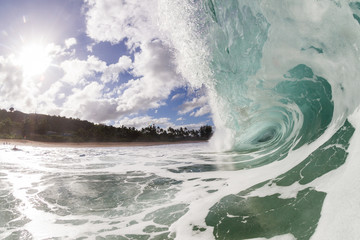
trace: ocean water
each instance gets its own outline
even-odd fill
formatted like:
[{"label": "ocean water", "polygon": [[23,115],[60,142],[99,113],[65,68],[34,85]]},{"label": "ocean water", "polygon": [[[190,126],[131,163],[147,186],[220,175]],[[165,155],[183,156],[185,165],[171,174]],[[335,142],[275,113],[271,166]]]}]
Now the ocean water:
[{"label": "ocean water", "polygon": [[20,151],[12,151],[9,145],[0,145],[0,185],[0,239],[190,239],[355,239],[360,236],[358,212],[360,207],[359,200],[359,176],[360,164],[358,160],[356,130],[350,122],[345,122],[341,128],[309,145],[292,151],[280,161],[276,161],[257,167],[252,166],[237,151],[217,152],[209,143],[183,144],[141,147],[97,148],[46,148],[23,146]]},{"label": "ocean water", "polygon": [[158,11],[154,17],[162,34],[161,41],[172,49],[179,73],[195,88],[206,87],[216,130],[209,143],[170,145],[146,147],[79,149],[43,148],[23,147],[21,151],[13,152],[5,146],[0,146],[0,239],[7,239],[261,239],[360,239],[360,160],[360,109],[360,53],[360,2],[340,0],[304,0],[300,1],[256,0],[229,0],[225,1],[207,0],[157,0]]},{"label": "ocean water", "polygon": [[[214,239],[252,239],[256,238],[293,239],[359,239],[359,202],[359,135],[358,131],[360,98],[358,91],[360,87],[360,2],[343,0],[307,0],[301,1],[253,0],[203,0],[199,1],[160,1],[160,26],[166,34],[169,45],[173,46],[179,70],[194,87],[205,86],[208,94],[216,130],[211,142],[212,149],[222,155],[217,162],[218,171],[230,171],[224,173],[233,184],[230,191],[222,196],[218,190],[219,198],[207,211],[204,221],[206,226],[211,228]],[[230,154],[225,157],[220,152]]]}]

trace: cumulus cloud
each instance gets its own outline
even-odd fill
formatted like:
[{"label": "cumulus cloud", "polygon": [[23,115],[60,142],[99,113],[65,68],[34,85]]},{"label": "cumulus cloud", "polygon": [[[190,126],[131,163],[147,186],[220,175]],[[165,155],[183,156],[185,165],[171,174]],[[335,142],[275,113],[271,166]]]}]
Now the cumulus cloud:
[{"label": "cumulus cloud", "polygon": [[[134,52],[134,60],[131,66],[133,71],[129,72],[134,76],[134,78],[118,88],[120,94],[116,100],[118,105],[116,109],[119,115],[148,110],[162,106],[170,94],[172,90],[185,85],[185,81],[177,71],[176,61],[173,48],[158,37],[162,34],[158,31],[157,22],[155,18],[157,9],[157,2],[152,0],[146,1],[137,1],[91,0],[87,0],[88,10],[86,14],[87,18],[87,32],[90,37],[97,41],[107,41],[113,43],[118,43],[126,39],[127,47]],[[116,74],[105,73],[103,77],[104,82],[116,81]],[[125,69],[115,65],[113,68],[118,70]],[[129,60],[124,62],[129,64]]]},{"label": "cumulus cloud", "polygon": [[[37,111],[43,113],[61,115],[75,117],[92,121],[100,122],[117,119],[125,113],[121,111],[117,111],[118,103],[116,100],[118,96],[110,89],[110,96],[105,93],[106,84],[110,82],[116,82],[120,73],[128,70],[132,68],[132,62],[129,56],[122,56],[117,63],[107,66],[106,62],[103,61],[94,56],[88,56],[86,60],[81,60],[74,58],[63,61],[56,67],[51,67],[45,72],[39,76],[25,77],[21,66],[17,62],[17,56],[12,55],[8,56],[0,56],[0,99],[2,108],[7,108],[13,106],[20,111],[29,112],[33,112]],[[50,43],[46,46],[54,64],[58,57],[63,57],[67,55],[66,48],[61,46]],[[128,108],[127,114],[137,109]],[[73,43],[72,39],[68,44]]]},{"label": "cumulus cloud", "polygon": [[6,56],[0,56],[0,100],[2,108],[6,108],[10,105],[21,111],[28,112],[41,111],[42,113],[59,112],[58,106],[53,102],[57,100],[57,95],[62,84],[57,84],[64,73],[61,67],[57,66],[59,59],[71,55],[71,52],[67,51],[65,47],[53,43],[44,44],[44,50],[51,61],[51,65],[41,73],[31,76],[25,74],[23,64],[20,59],[21,51],[14,54],[10,54]]},{"label": "cumulus cloud", "polygon": [[171,99],[171,101],[173,101],[177,99],[181,98],[185,96],[185,94],[180,94],[182,93],[178,94],[175,94]]},{"label": "cumulus cloud", "polygon": [[[121,56],[124,52],[119,52],[119,62],[109,65],[104,61],[95,56],[91,55],[84,59],[76,59],[74,45],[78,44],[75,38],[67,38],[62,45],[49,44],[49,53],[53,59],[58,58],[56,64],[58,73],[51,75],[44,74],[40,81],[24,81],[22,70],[12,62],[10,58],[0,57],[0,100],[9,106],[16,102],[17,108],[30,109],[37,108],[44,113],[55,113],[60,115],[76,117],[97,122],[122,119],[117,123],[136,126],[152,123],[163,126],[176,126],[167,118],[155,119],[149,116],[133,118],[125,118],[126,115],[142,114],[150,109],[155,109],[163,105],[173,90],[187,84],[177,69],[177,61],[174,50],[170,44],[161,38],[162,34],[157,25],[157,1],[153,0],[144,1],[136,0],[85,0],[86,8],[86,30],[89,37],[93,39],[96,43],[90,43],[89,48],[102,41],[110,42],[116,44],[122,41],[126,42],[130,56]],[[205,98],[198,98],[183,104],[179,113],[183,114],[191,112],[195,116],[201,116],[209,110]],[[133,77],[126,82],[118,78],[125,72]],[[175,94],[171,100],[183,97],[185,94]]]},{"label": "cumulus cloud", "polygon": [[77,88],[73,89],[73,93],[69,96],[62,106],[62,110],[61,114],[63,115],[81,118],[82,119],[86,119],[98,122],[102,122],[107,120],[116,118],[117,116],[115,103],[110,99],[104,99],[102,93],[103,89],[103,85],[96,82],[91,82],[83,88]]},{"label": "cumulus cloud", "polygon": [[65,40],[65,45],[67,49],[68,49],[77,44],[77,40],[74,38],[69,38]]},{"label": "cumulus cloud", "polygon": [[124,72],[132,68],[132,61],[130,57],[126,56],[121,56],[116,64],[112,64],[110,65],[105,69],[101,78],[102,82],[106,83],[111,82],[117,82],[119,74]]},{"label": "cumulus cloud", "polygon": [[42,94],[38,96],[38,104],[40,104],[39,109],[37,109],[43,113],[51,113],[57,115],[59,115],[60,111],[59,106],[55,103],[58,101],[62,101],[65,99],[66,95],[62,91],[64,85],[61,81],[57,81],[53,83],[52,83],[48,89]]},{"label": "cumulus cloud", "polygon": [[206,105],[202,107],[196,111],[190,114],[192,116],[198,117],[203,116],[207,114],[211,113],[211,109],[210,105]]},{"label": "cumulus cloud", "polygon": [[192,116],[198,117],[206,114],[210,113],[210,107],[208,104],[208,100],[207,96],[202,96],[198,98],[193,98],[191,101],[187,101],[183,103],[180,107],[180,109],[178,112],[178,114],[182,115],[193,111],[198,108],[199,108],[197,111],[190,114]]},{"label": "cumulus cloud", "polygon": [[[75,49],[72,49],[71,46],[75,45],[71,43],[73,41],[68,42],[68,43],[66,42],[68,39],[65,41],[65,45],[59,45],[54,43],[50,43],[46,45],[46,51],[51,59],[57,61],[55,60],[59,57],[67,57],[74,56],[75,54]],[[76,41],[75,37],[74,40]],[[72,39],[71,37],[70,39]],[[69,44],[69,48],[68,46]]]},{"label": "cumulus cloud", "polygon": [[[107,66],[105,62],[94,56],[90,56],[85,60],[73,59],[65,61],[60,65],[64,72],[64,76],[60,80],[63,85],[59,84],[47,92],[48,100],[51,95],[57,96],[61,94],[66,94],[66,100],[63,105],[59,106],[63,109],[60,113],[67,116],[80,117],[93,121],[102,122],[108,120],[115,120],[128,114],[132,114],[156,108],[163,105],[164,101],[175,87],[180,87],[183,83],[182,77],[178,76],[173,65],[174,57],[171,52],[161,41],[154,40],[144,46],[142,51],[136,53],[134,62],[127,56],[120,57],[118,62]],[[135,78],[116,87],[108,88],[106,84],[118,82],[119,74],[125,71],[129,71]],[[60,101],[61,97],[56,97]]]},{"label": "cumulus cloud", "polygon": [[90,77],[94,77],[96,73],[100,73],[104,71],[107,67],[105,62],[98,59],[97,57],[93,56],[88,56],[88,60],[81,60],[77,59],[67,60],[61,63],[61,68],[64,70],[65,74],[61,81],[68,83],[72,85],[76,85],[79,84],[84,85],[88,82]]},{"label": "cumulus cloud", "polygon": [[[143,46],[140,52],[134,54],[134,62],[127,56],[120,57],[118,62],[107,66],[105,62],[100,60],[94,56],[89,56],[87,60],[74,59],[63,62],[61,66],[65,73],[61,81],[71,86],[81,89],[82,95],[76,89],[69,93],[67,103],[63,106],[66,110],[64,114],[75,116],[81,116],[94,121],[114,120],[128,114],[132,114],[137,113],[162,106],[173,89],[184,84],[183,79],[176,73],[174,63],[174,56],[167,46],[158,40],[153,40]],[[135,78],[110,89],[106,88],[106,84],[118,82],[119,74],[125,71],[129,71]],[[90,94],[85,94],[84,90],[88,91],[91,82],[96,81],[96,77],[101,80],[96,86],[97,92]]]},{"label": "cumulus cloud", "polygon": [[130,111],[138,111],[156,108],[164,104],[163,100],[167,99],[169,95],[174,88],[182,86],[184,82],[182,78],[176,72],[174,64],[174,56],[167,46],[160,41],[155,40],[143,46],[142,51],[135,54],[135,60],[133,64],[133,74],[139,78],[131,80],[123,86],[124,90],[117,100],[118,104],[117,110],[120,112],[126,113]]},{"label": "cumulus cloud", "polygon": [[7,58],[0,56],[0,97],[1,105],[6,107],[16,105],[17,108],[34,107],[33,104],[34,100],[31,94],[27,94],[32,91],[31,90],[28,85],[24,80],[22,70],[15,63],[14,65],[13,56],[7,57]]},{"label": "cumulus cloud", "polygon": [[88,6],[88,10],[86,14],[87,24],[87,32],[90,37],[98,41],[108,41],[114,43],[118,43],[126,38],[129,47],[133,49],[141,44],[141,43],[148,42],[158,35],[157,25],[156,19],[153,19],[157,11],[157,1],[153,0],[142,1],[138,0],[125,0],[121,1],[113,0],[85,0],[85,2]]}]

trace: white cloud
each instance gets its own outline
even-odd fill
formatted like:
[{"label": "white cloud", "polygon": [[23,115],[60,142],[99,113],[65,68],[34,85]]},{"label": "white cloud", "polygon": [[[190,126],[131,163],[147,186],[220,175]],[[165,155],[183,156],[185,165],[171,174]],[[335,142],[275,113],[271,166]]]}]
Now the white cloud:
[{"label": "white cloud", "polygon": [[[158,29],[157,20],[153,18],[157,15],[157,1],[153,0],[143,1],[138,1],[134,0],[130,1],[102,0],[85,0],[88,6],[87,17],[87,32],[90,37],[97,41],[108,41],[112,43],[118,43],[126,38],[128,47],[134,51],[137,47],[132,65],[132,71],[130,72],[134,78],[118,88],[121,93],[117,100],[117,111],[119,115],[144,111],[162,106],[174,88],[184,86],[185,82],[181,75],[179,75],[176,68],[174,50],[168,45],[159,39],[160,33]],[[118,66],[114,66],[111,70],[102,77],[103,82],[113,82],[117,80],[117,74],[124,69]]]},{"label": "white cloud", "polygon": [[174,56],[167,46],[165,46],[160,40],[155,40],[142,46],[142,51],[135,54],[135,60],[133,64],[134,69],[132,73],[139,78],[131,80],[123,86],[124,91],[118,99],[118,106],[117,110],[120,112],[138,111],[156,108],[164,104],[163,101],[167,99],[172,90],[185,84],[183,80],[176,72],[174,62]]},{"label": "white cloud", "polygon": [[171,101],[173,101],[177,99],[181,98],[185,96],[185,94],[179,93],[180,94],[175,94],[171,99]]},{"label": "white cloud", "polygon": [[51,61],[51,65],[43,73],[32,76],[25,76],[23,68],[24,68],[19,60],[21,53],[13,54],[6,56],[0,56],[0,108],[6,108],[10,105],[21,111],[28,112],[33,112],[37,111],[42,113],[59,112],[59,107],[55,103],[56,99],[60,99],[58,96],[62,84],[57,84],[64,73],[61,68],[56,66],[60,58],[71,56],[71,52],[67,51],[64,46],[57,45],[53,43],[44,44],[45,51]]},{"label": "white cloud", "polygon": [[106,83],[111,82],[117,82],[119,74],[128,70],[131,68],[132,68],[132,60],[127,56],[121,56],[118,61],[118,63],[109,65],[104,71],[104,72],[101,78],[102,82]]},{"label": "white cloud", "polygon": [[56,58],[58,56],[63,56],[69,54],[66,51],[66,49],[59,45],[53,44],[55,43],[49,43],[51,44],[47,44],[46,49],[46,50],[49,54],[51,57],[52,58]]},{"label": "white cloud", "polygon": [[142,1],[140,0],[125,0],[121,1],[113,0],[85,0],[88,6],[88,10],[86,14],[87,18],[87,32],[89,36],[97,41],[109,41],[113,43],[118,43],[127,37],[129,46],[131,48],[138,46],[142,43],[147,42],[154,38],[154,36],[158,35],[157,24],[156,19],[153,19],[157,11],[157,1],[153,0]]},{"label": "white cloud", "polygon": [[8,109],[8,106],[13,106],[17,109],[34,108],[34,97],[29,93],[33,92],[29,85],[30,83],[24,81],[22,69],[15,64],[14,63],[14,56],[4,57],[0,56],[0,98],[1,106]]},{"label": "white cloud", "polygon": [[56,105],[56,101],[59,100],[63,101],[64,100],[66,96],[64,92],[62,92],[64,85],[61,81],[56,81],[50,85],[49,89],[38,97],[38,103],[40,103],[41,104],[40,109],[37,109],[43,113],[49,112],[49,110],[52,111],[53,109],[57,109],[60,107]]},{"label": "white cloud", "polygon": [[60,93],[59,95],[58,93],[58,98],[61,99],[65,99],[65,95],[66,96],[64,93]]},{"label": "white cloud", "polygon": [[[173,88],[183,85],[183,81],[181,77],[177,75],[172,63],[174,58],[170,50],[159,41],[155,40],[143,46],[143,51],[136,54],[134,64],[129,57],[125,56],[120,57],[118,63],[107,66],[105,62],[100,60],[94,56],[89,56],[87,60],[74,59],[65,61],[60,65],[64,72],[64,76],[59,81],[64,83],[61,87],[58,85],[47,92],[46,99],[50,100],[50,97],[54,95],[52,101],[63,102],[63,105],[55,105],[62,109],[61,114],[68,116],[77,117],[87,119],[92,121],[101,122],[108,120],[115,120],[125,115],[137,113],[162,106]],[[119,74],[125,71],[129,71],[138,78],[136,78],[114,88],[105,87],[107,83],[118,81]],[[65,100],[55,96],[62,96],[66,94]]]},{"label": "white cloud", "polygon": [[[159,41],[156,40],[144,45],[141,52],[135,54],[135,62],[131,61],[130,57],[126,56],[120,57],[118,63],[107,66],[106,63],[93,56],[89,56],[87,60],[80,60],[76,59],[64,61],[61,65],[65,73],[61,81],[73,87],[80,88],[70,92],[68,88],[68,99],[64,107],[63,114],[74,116],[82,116],[87,119],[95,121],[102,121],[119,118],[127,114],[132,114],[151,109],[164,105],[164,101],[175,87],[179,87],[184,83],[181,77],[177,75],[173,64],[174,58],[170,50]],[[106,84],[112,82],[117,82],[120,73],[126,71],[130,71],[136,78],[114,88],[107,88]],[[91,91],[91,82],[97,79],[102,81],[96,85],[97,92]]]},{"label": "white cloud", "polygon": [[[15,55],[11,55],[6,57],[0,55],[0,108],[7,108],[12,105],[18,110],[26,112],[37,112],[75,117],[92,121],[99,122],[105,121],[111,119],[117,119],[126,113],[138,110],[137,107],[128,109],[124,112],[116,110],[118,106],[118,102],[114,98],[114,93],[104,94],[105,84],[108,81],[117,81],[119,73],[132,68],[132,60],[127,56],[120,57],[118,63],[107,66],[105,62],[94,56],[89,56],[86,60],[72,59],[65,60],[57,67],[50,68],[41,76],[37,76],[24,78],[24,75],[21,66],[17,64]],[[65,48],[54,44],[48,44],[49,53],[54,59],[59,56],[66,56]]]},{"label": "white cloud", "polygon": [[65,45],[67,49],[68,49],[77,44],[77,40],[74,38],[69,38],[65,40]]},{"label": "white cloud", "polygon": [[54,43],[50,43],[45,46],[46,52],[48,52],[49,56],[52,60],[56,60],[59,57],[67,57],[74,56],[75,54],[75,49],[69,49],[65,43],[65,46],[58,45]]},{"label": "white cloud", "polygon": [[[118,62],[110,65],[95,56],[90,56],[82,60],[74,58],[75,50],[73,46],[78,44],[76,38],[67,38],[62,46],[50,43],[47,47],[54,62],[51,70],[44,74],[40,81],[32,79],[25,81],[21,68],[13,64],[10,57],[0,57],[0,105],[5,107],[13,105],[18,109],[25,111],[37,110],[43,113],[52,113],[58,115],[70,116],[97,122],[121,119],[121,121],[131,123],[139,126],[143,123],[153,123],[164,126],[176,126],[167,118],[154,119],[148,116],[133,118],[123,118],[129,114],[139,114],[151,109],[155,109],[163,105],[173,90],[186,84],[182,76],[178,73],[174,49],[165,41],[159,40],[161,35],[158,29],[157,20],[157,1],[153,0],[144,1],[136,0],[84,0],[88,7],[86,14],[87,35],[97,42],[104,41],[118,43],[126,39],[127,45],[134,55],[134,60],[128,56],[121,56]],[[200,98],[194,102],[184,103],[180,112],[184,114],[199,109],[193,114],[199,116],[207,111],[205,101]],[[134,78],[125,83],[118,76],[126,71]],[[185,96],[184,94],[177,94],[172,97],[172,100]],[[55,68],[57,72],[51,73]],[[89,48],[93,47],[90,43]]]},{"label": "white cloud", "polygon": [[93,121],[98,122],[103,122],[109,119],[113,119],[118,117],[116,110],[116,104],[110,99],[105,99],[102,95],[103,85],[96,82],[92,82],[83,88],[79,88],[73,89],[73,94],[67,97],[66,102],[62,106],[62,110],[61,114],[67,116],[76,117]]},{"label": "white cloud", "polygon": [[[208,107],[208,100],[207,96],[202,96],[198,98],[194,98],[190,101],[187,101],[183,103],[180,107],[180,109],[177,113],[182,115],[190,112],[197,108],[201,108],[196,112],[198,112],[197,116],[199,116],[203,115],[209,112],[210,111],[206,112],[208,110],[210,110],[210,107]],[[196,113],[192,114],[195,115],[195,114]],[[202,114],[203,112],[204,114]]]},{"label": "white cloud", "polygon": [[93,47],[97,44],[95,43],[90,43],[90,44],[86,46],[88,52],[93,52]]},{"label": "white cloud", "polygon": [[176,121],[183,121],[185,119],[181,117],[179,118],[177,118]]},{"label": "white cloud", "polygon": [[211,113],[211,109],[210,105],[206,105],[202,107],[194,113],[195,118],[196,117],[199,117],[205,115],[209,113]]},{"label": "white cloud", "polygon": [[88,56],[88,60],[81,60],[77,59],[67,60],[61,63],[61,68],[64,70],[65,74],[61,81],[68,83],[72,85],[76,85],[79,84],[84,85],[88,82],[90,77],[94,77],[96,73],[100,73],[104,71],[107,67],[105,62],[98,59],[97,57],[93,56]]}]

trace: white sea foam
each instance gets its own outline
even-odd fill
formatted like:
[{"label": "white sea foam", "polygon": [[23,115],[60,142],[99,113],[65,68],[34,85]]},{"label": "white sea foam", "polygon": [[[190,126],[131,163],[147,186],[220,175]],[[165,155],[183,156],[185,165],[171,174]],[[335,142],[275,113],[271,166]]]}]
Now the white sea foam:
[{"label": "white sea foam", "polygon": [[[240,170],[224,168],[224,164],[230,166],[237,162],[225,163],[227,158],[236,154],[224,154],[212,152],[207,144],[177,145],[125,148],[71,149],[23,147],[23,151],[13,152],[5,148],[1,148],[2,181],[10,184],[9,192],[21,202],[15,208],[30,221],[20,228],[29,232],[34,238],[39,239],[55,237],[68,238],[115,235],[144,234],[143,230],[150,225],[161,227],[167,227],[151,221],[144,221],[145,216],[154,211],[177,204],[187,204],[189,210],[169,227],[169,231],[175,232],[178,239],[214,239],[213,228],[206,225],[205,220],[210,208],[226,195],[235,194],[256,184],[276,177],[288,171],[300,163],[311,153],[327,141],[334,133],[336,129],[330,127],[321,138],[309,145],[293,151],[284,159],[258,168]],[[62,193],[56,187],[59,181],[64,181],[64,191],[66,187],[76,199],[97,196],[99,190],[90,189],[91,185],[81,185],[87,182],[92,183],[91,176],[122,175],[128,175],[128,180],[136,180],[139,176],[131,176],[130,172],[142,172],[148,177],[154,174],[159,177],[172,179],[183,182],[175,186],[176,192],[173,197],[164,199],[161,204],[154,202],[138,212],[122,215],[100,215],[89,212],[82,214],[77,213],[61,216],[48,209],[66,209],[72,207],[49,202],[41,193],[53,189],[60,197]],[[264,197],[279,193],[282,199],[294,198],[299,191],[308,187],[313,187],[328,194],[325,200],[318,228],[312,239],[336,239],[346,233],[349,238],[360,235],[356,227],[356,208],[358,207],[356,190],[359,183],[357,179],[358,165],[356,160],[359,135],[356,131],[351,143],[349,157],[345,165],[306,185],[293,184],[287,187],[264,187],[251,192],[249,196]],[[356,128],[360,116],[358,112],[350,118]],[[0,236],[5,238],[12,230],[2,228]],[[216,168],[209,171],[195,167],[210,165]],[[273,239],[293,239],[291,234],[286,234]],[[187,166],[189,171],[175,172],[169,170],[180,169]],[[194,226],[206,229],[202,231],[193,231]],[[74,177],[69,186],[66,180],[69,176]],[[141,203],[134,202],[129,211]],[[46,207],[41,209],[37,207],[41,202]],[[79,181],[80,176],[90,177]],[[77,224],[70,223],[77,220]],[[132,221],[137,223],[129,225]]]},{"label": "white sea foam", "polygon": [[357,213],[360,211],[359,199],[360,197],[359,193],[360,181],[358,177],[360,166],[358,159],[360,152],[359,146],[360,142],[359,126],[360,120],[360,112],[358,108],[349,118],[350,122],[355,126],[356,130],[352,139],[351,140],[349,149],[349,155],[346,162],[342,167],[330,174],[328,176],[318,183],[318,189],[327,192],[327,196],[324,203],[318,227],[312,239],[357,239],[360,235],[360,230],[357,226],[359,223],[359,218]]}]

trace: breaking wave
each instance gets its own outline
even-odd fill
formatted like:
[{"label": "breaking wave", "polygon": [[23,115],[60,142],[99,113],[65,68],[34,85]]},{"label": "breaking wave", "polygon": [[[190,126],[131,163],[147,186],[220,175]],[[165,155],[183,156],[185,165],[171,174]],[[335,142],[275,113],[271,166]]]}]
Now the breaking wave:
[{"label": "breaking wave", "polygon": [[206,85],[213,110],[213,116],[216,127],[216,132],[212,142],[217,149],[235,151],[246,155],[243,160],[247,162],[246,166],[258,166],[286,157],[289,151],[314,142],[329,128],[338,129],[359,104],[359,97],[353,86],[359,84],[355,77],[360,75],[357,67],[359,60],[358,48],[360,36],[359,3],[344,1],[293,1],[284,3],[277,1],[226,1],[205,0],[198,1],[162,3],[167,15],[162,20],[162,28],[168,32],[169,37],[176,50],[180,70],[194,86]]}]

